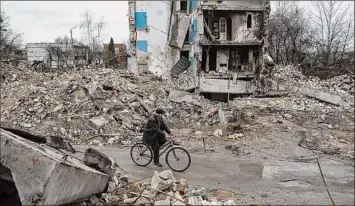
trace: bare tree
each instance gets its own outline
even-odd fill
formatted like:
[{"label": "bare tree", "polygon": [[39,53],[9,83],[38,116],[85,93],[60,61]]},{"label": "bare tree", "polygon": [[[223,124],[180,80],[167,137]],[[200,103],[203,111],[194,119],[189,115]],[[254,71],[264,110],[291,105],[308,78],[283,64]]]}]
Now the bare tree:
[{"label": "bare tree", "polygon": [[[323,62],[327,66],[336,62],[344,57],[344,53],[350,49],[353,49],[352,45],[354,41],[354,33],[353,26],[354,18],[353,14],[350,10],[351,6],[350,3],[339,1],[319,1],[315,2],[312,2],[315,11],[313,14],[314,34],[315,38],[314,41],[315,45],[314,45],[319,57]],[[352,7],[354,6],[352,3]]]},{"label": "bare tree", "polygon": [[20,47],[22,42],[23,33],[22,33],[18,31],[13,31],[11,28],[10,21],[10,17],[4,12],[6,11],[1,11],[0,20],[0,52],[4,58],[5,57],[7,61],[8,59],[10,54]]},{"label": "bare tree", "polygon": [[58,68],[68,68],[70,59],[72,59],[72,49],[71,40],[68,36],[64,36],[62,37],[57,37],[54,44],[50,44],[46,46],[46,50],[48,55],[48,64],[49,68],[51,67],[53,62],[56,62]]},{"label": "bare tree", "polygon": [[309,47],[310,41],[308,22],[308,19],[305,18],[305,11],[295,2],[288,2],[279,2],[274,11],[270,17],[270,32],[269,36],[270,54],[273,58],[276,63],[281,64],[297,64],[302,62]]},{"label": "bare tree", "polygon": [[83,42],[87,45],[88,45],[91,50],[91,58],[89,59],[94,59],[98,58],[101,59],[103,47],[102,44],[103,36],[102,34],[105,24],[103,17],[101,17],[96,23],[94,19],[95,14],[89,11],[87,9],[83,15],[83,20],[80,24],[80,28],[82,29],[83,35]]},{"label": "bare tree", "polygon": [[99,21],[96,23],[95,24],[95,29],[97,32],[97,41],[95,41],[96,45],[95,46],[94,55],[95,53],[99,61],[98,63],[100,64],[101,62],[102,57],[103,53],[103,37],[102,32],[104,28],[105,24],[103,17],[101,17]]}]

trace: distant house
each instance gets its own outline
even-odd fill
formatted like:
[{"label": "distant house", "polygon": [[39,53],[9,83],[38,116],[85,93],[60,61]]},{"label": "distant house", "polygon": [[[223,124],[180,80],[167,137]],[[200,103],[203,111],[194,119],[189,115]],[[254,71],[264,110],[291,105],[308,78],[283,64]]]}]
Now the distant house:
[{"label": "distant house", "polygon": [[[117,63],[120,64],[126,63],[126,45],[124,44],[114,44],[115,51],[115,55],[117,55]],[[109,44],[104,44],[104,61],[108,60],[109,56]]]},{"label": "distant house", "polygon": [[[74,59],[75,59],[76,66],[80,66],[88,64],[88,57],[89,49],[87,46],[79,45],[74,45],[74,49],[71,44],[57,43],[29,43],[26,45],[27,53],[27,61],[32,63],[35,61],[42,61],[49,68],[62,68],[73,67]],[[73,51],[75,52],[73,56]]]}]

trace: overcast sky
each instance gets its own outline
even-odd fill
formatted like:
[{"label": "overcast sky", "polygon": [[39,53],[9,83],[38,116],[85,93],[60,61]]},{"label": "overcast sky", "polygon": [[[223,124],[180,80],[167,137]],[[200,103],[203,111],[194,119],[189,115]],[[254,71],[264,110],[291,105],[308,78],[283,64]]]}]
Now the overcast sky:
[{"label": "overcast sky", "polygon": [[[85,11],[87,9],[95,14],[96,19],[99,19],[102,15],[106,23],[105,27],[106,41],[108,44],[111,36],[116,43],[121,42],[128,39],[128,16],[127,18],[128,5],[127,1],[1,1],[1,10],[3,10],[11,17],[10,22],[12,28],[24,32],[24,43],[35,42],[53,42],[56,37],[66,35],[70,36],[69,29],[80,24],[82,20],[82,15]],[[80,39],[81,37],[81,31],[78,27],[73,30],[73,37]]]},{"label": "overcast sky", "polygon": [[[96,18],[99,19],[102,15],[106,24],[104,32],[105,34],[105,43],[108,43],[111,36],[116,43],[121,42],[128,39],[128,16],[127,18],[128,5],[127,1],[1,1],[1,9],[5,11],[11,18],[10,22],[13,29],[21,31],[24,33],[24,43],[33,42],[53,42],[56,37],[66,35],[70,36],[69,29],[75,26],[78,26],[82,19],[82,15],[86,9],[94,13]],[[308,10],[312,8],[310,1],[299,1],[297,3]],[[73,30],[73,37],[81,40],[81,30],[77,28]],[[271,4],[272,8],[277,3],[272,1]]]}]

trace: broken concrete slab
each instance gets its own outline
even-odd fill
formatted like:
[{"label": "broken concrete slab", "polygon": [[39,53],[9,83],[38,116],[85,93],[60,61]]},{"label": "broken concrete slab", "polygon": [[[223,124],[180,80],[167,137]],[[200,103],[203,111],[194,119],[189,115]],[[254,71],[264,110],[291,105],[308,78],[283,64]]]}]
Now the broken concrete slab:
[{"label": "broken concrete slab", "polygon": [[178,90],[170,90],[169,94],[169,98],[172,102],[181,103],[185,102],[186,103],[192,103],[196,105],[198,105],[200,104],[198,100],[195,100],[192,94],[190,93]]},{"label": "broken concrete slab", "polygon": [[183,178],[181,178],[179,182],[179,184],[177,184],[176,189],[176,191],[183,192],[184,192],[187,187],[187,180]]},{"label": "broken concrete slab", "polygon": [[229,200],[225,202],[222,204],[225,206],[232,206],[236,205],[234,201],[235,200]]},{"label": "broken concrete slab", "polygon": [[192,196],[188,197],[188,204],[191,205],[202,205],[202,202],[203,200],[201,196]]},{"label": "broken concrete slab", "polygon": [[170,46],[173,46],[178,48],[181,49],[183,45],[186,35],[187,32],[190,25],[190,18],[189,16],[182,13],[180,14],[176,14],[174,23],[172,27],[172,32],[170,42]]},{"label": "broken concrete slab", "polygon": [[95,82],[90,85],[89,84],[88,91],[90,95],[91,99],[100,99],[102,98],[104,94],[103,95],[102,86],[97,82]]},{"label": "broken concrete slab", "polygon": [[94,117],[89,120],[93,127],[98,130],[103,128],[107,123],[108,123],[110,122],[103,117],[101,116],[97,116],[99,117]]},{"label": "broken concrete slab", "polygon": [[228,86],[228,80],[222,79],[206,79],[202,80],[200,77],[200,85],[199,89],[201,93],[220,93],[227,94],[228,92],[231,94],[252,94],[256,89],[256,87],[249,82],[248,81],[238,80],[236,84],[230,82],[229,87]]},{"label": "broken concrete slab", "polygon": [[0,189],[1,187],[0,194],[0,201],[2,204],[3,205],[21,205],[21,203],[18,191],[17,189],[10,169],[4,166],[0,163]]},{"label": "broken concrete slab", "polygon": [[89,94],[88,90],[85,87],[79,86],[73,91],[74,98],[77,100],[82,100],[88,98]]},{"label": "broken concrete slab", "polygon": [[115,182],[116,185],[118,185],[118,179],[123,172],[112,158],[108,157],[107,155],[96,150],[91,148],[89,148],[85,151],[84,158],[84,163],[88,166],[103,172],[111,177],[111,180]]},{"label": "broken concrete slab", "polygon": [[181,103],[185,102],[187,103],[191,103],[193,102],[193,98],[192,95],[188,94],[188,93],[176,90],[175,90],[170,93],[171,94],[173,95],[169,95],[169,99],[174,102]]},{"label": "broken concrete slab", "polygon": [[318,99],[318,100],[332,104],[337,106],[341,106],[343,102],[341,97],[337,95],[336,95],[321,91],[321,90],[312,89],[304,87],[302,88],[300,88],[299,91],[300,93],[312,98]]},{"label": "broken concrete slab", "polygon": [[190,95],[190,93],[178,90],[170,90],[169,93],[169,99],[174,99],[188,95]]},{"label": "broken concrete slab", "polygon": [[74,153],[76,152],[74,148],[72,146],[67,139],[61,137],[55,136],[45,136],[37,134],[31,133],[27,131],[15,128],[6,127],[2,127],[2,125],[0,128],[10,132],[21,137],[26,139],[40,144],[40,143],[45,144],[56,149],[61,149]]},{"label": "broken concrete slab", "polygon": [[57,205],[70,203],[104,191],[109,180],[109,176],[91,168],[85,165],[80,161],[69,156],[64,160],[65,155],[51,148],[44,145],[40,145],[36,143],[16,135],[8,131],[0,129],[1,163],[12,171],[14,181],[18,190],[22,205],[31,205],[35,204],[42,205]]},{"label": "broken concrete slab", "polygon": [[151,181],[151,187],[155,189],[162,190],[169,189],[176,180],[173,175],[173,174],[170,170],[166,170],[164,171],[159,173],[156,171],[155,171]]},{"label": "broken concrete slab", "polygon": [[156,201],[155,200],[154,206],[162,205],[167,206],[165,205],[170,205],[170,201],[167,197],[167,199]]}]

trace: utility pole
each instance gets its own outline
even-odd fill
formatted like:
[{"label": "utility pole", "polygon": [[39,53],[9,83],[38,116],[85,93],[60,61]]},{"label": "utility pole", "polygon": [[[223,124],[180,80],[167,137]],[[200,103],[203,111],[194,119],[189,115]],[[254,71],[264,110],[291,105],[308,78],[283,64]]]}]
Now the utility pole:
[{"label": "utility pole", "polygon": [[73,59],[74,71],[76,69],[75,54],[75,52],[73,42],[72,30],[77,27],[75,26],[69,30],[71,35],[71,42],[73,55]]},{"label": "utility pole", "polygon": [[95,39],[100,36],[97,36],[93,38],[93,53],[94,63],[94,67],[96,66],[96,62],[95,49],[94,51],[95,47]]}]

